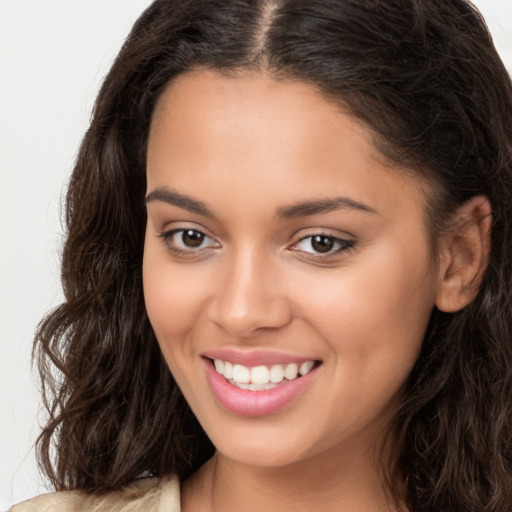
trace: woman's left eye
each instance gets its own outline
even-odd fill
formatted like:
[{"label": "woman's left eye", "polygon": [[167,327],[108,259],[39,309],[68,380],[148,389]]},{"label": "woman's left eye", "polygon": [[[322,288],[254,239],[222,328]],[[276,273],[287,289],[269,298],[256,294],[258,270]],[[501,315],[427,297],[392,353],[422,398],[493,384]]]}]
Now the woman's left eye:
[{"label": "woman's left eye", "polygon": [[348,240],[325,234],[314,234],[303,237],[290,248],[292,249],[301,251],[315,256],[334,255],[350,249],[354,247],[355,243],[353,240]]},{"label": "woman's left eye", "polygon": [[190,253],[209,248],[214,248],[219,247],[219,244],[214,240],[201,231],[196,229],[174,229],[165,232],[159,235],[162,239],[169,250],[178,253]]}]

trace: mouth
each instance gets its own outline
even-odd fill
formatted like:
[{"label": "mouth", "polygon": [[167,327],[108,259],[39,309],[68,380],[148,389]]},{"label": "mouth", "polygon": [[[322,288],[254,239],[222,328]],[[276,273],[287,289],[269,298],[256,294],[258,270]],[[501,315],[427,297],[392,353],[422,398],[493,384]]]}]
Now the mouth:
[{"label": "mouth", "polygon": [[320,364],[320,361],[310,360],[301,362],[297,362],[268,365],[261,365],[250,367],[218,359],[210,359],[217,373],[222,376],[232,385],[240,389],[252,391],[263,391],[273,389],[284,381],[292,381],[306,375],[314,368]]},{"label": "mouth", "polygon": [[230,361],[216,357],[202,356],[205,364],[206,375],[211,389],[219,405],[224,409],[237,415],[253,417],[277,413],[296,401],[298,397],[308,390],[318,375],[322,365],[321,361],[312,359],[291,361],[289,357],[283,358],[288,361],[280,363],[273,360],[270,364],[262,364],[261,358],[255,358],[259,361],[257,366],[245,365],[238,362]]}]

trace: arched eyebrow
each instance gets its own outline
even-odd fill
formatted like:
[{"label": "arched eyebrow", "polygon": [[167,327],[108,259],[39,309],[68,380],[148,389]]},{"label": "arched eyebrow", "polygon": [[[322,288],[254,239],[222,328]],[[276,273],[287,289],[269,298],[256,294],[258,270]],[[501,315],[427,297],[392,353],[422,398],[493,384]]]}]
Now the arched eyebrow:
[{"label": "arched eyebrow", "polygon": [[185,195],[183,195],[165,188],[157,188],[148,194],[145,200],[146,204],[155,201],[161,201],[184,209],[193,213],[205,216],[210,218],[214,218],[214,216],[210,209],[202,202]]},{"label": "arched eyebrow", "polygon": [[291,219],[309,216],[322,213],[326,213],[338,210],[355,210],[370,213],[377,214],[377,211],[369,206],[351,199],[343,197],[337,197],[333,198],[330,198],[300,202],[292,205],[279,208],[277,213],[278,217],[285,219]]},{"label": "arched eyebrow", "polygon": [[[277,211],[277,216],[282,219],[292,219],[339,210],[354,210],[377,214],[376,210],[364,204],[348,198],[342,197],[330,198],[306,201],[279,208]],[[186,195],[162,187],[154,190],[146,196],[146,204],[155,201],[161,201],[184,209],[193,213],[211,218],[215,218],[215,216],[205,203]]]}]

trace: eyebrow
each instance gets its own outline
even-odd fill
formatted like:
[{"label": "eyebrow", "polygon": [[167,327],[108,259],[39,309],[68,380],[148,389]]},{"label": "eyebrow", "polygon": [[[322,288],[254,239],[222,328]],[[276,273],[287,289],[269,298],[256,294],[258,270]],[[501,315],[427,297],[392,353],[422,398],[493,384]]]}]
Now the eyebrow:
[{"label": "eyebrow", "polygon": [[336,197],[334,198],[329,198],[302,202],[281,208],[278,211],[278,217],[285,219],[291,219],[310,216],[321,213],[326,213],[338,210],[354,210],[377,214],[376,210],[364,204],[345,197]]},{"label": "eyebrow", "polygon": [[163,188],[157,188],[148,194],[145,200],[147,204],[154,201],[161,201],[184,209],[193,213],[212,218],[214,218],[212,211],[202,202],[185,195]]},{"label": "eyebrow", "polygon": [[[345,197],[337,197],[301,202],[277,209],[277,217],[284,219],[292,219],[344,209],[361,211],[369,213],[377,213],[376,210],[364,204]],[[165,188],[158,188],[150,192],[146,197],[146,204],[155,201],[161,201],[184,209],[193,213],[211,218],[215,218],[214,214],[206,205],[206,204],[191,197]]]}]

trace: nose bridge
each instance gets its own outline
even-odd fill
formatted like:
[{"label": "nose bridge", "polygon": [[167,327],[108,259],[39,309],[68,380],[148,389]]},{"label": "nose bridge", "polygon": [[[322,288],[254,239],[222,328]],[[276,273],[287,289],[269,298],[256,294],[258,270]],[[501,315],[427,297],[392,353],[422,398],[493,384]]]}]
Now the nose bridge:
[{"label": "nose bridge", "polygon": [[285,325],[291,320],[291,313],[290,306],[282,288],[279,284],[279,274],[276,264],[271,255],[262,250],[249,246],[244,246],[233,252],[226,260],[220,276],[220,281],[217,288],[211,310],[211,319],[232,335],[238,338],[249,337],[259,330],[265,328],[275,329]]}]

